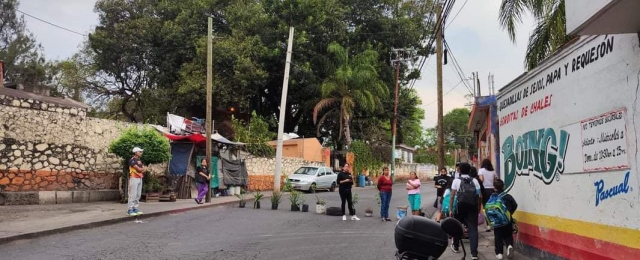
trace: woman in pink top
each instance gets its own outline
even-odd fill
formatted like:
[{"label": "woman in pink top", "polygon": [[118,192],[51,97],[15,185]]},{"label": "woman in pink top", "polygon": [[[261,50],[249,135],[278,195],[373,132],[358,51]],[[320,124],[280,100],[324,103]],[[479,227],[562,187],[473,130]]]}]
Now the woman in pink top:
[{"label": "woman in pink top", "polygon": [[420,188],[421,184],[415,172],[411,172],[410,175],[408,182],[407,180],[406,188],[408,192],[408,198],[409,202],[412,212],[413,215],[419,215],[420,208],[421,202]]}]

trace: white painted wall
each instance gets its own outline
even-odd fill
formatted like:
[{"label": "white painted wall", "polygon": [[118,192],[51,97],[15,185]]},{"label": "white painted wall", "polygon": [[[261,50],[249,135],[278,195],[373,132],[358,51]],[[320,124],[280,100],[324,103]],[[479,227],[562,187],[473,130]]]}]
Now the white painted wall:
[{"label": "white painted wall", "polygon": [[[568,47],[545,64],[513,82],[501,90],[498,97],[500,124],[500,161],[502,178],[508,183],[513,179],[510,192],[518,202],[520,211],[640,230],[640,211],[638,165],[638,133],[640,125],[640,108],[638,104],[640,92],[640,53],[637,34],[597,36],[586,37]],[[517,139],[530,130],[553,129],[554,135],[538,139],[543,152],[542,158],[551,159],[558,157],[557,163],[550,161],[539,163],[545,168],[554,170],[549,174],[540,174],[533,168],[517,169],[514,174],[509,174],[512,165],[506,157],[511,149],[518,150]],[[613,51],[603,51],[604,55],[573,71],[574,62],[584,54],[598,51],[603,42],[606,49],[607,42],[613,42]],[[618,145],[627,152],[623,155],[586,163],[584,154],[604,149],[617,150]],[[587,119],[621,109],[626,110],[623,118],[591,128]],[[627,191],[603,200],[598,200],[598,185],[607,190],[616,186],[624,186],[626,172],[629,172]],[[597,140],[601,133],[612,133],[618,131],[619,140],[599,144]],[[541,100],[543,104],[547,96],[551,105],[534,113],[530,113],[533,102]],[[506,107],[504,102],[519,92],[521,96],[520,100]],[[560,145],[561,131],[566,131],[569,138],[565,149]],[[545,88],[532,93],[532,85],[541,79]],[[558,70],[561,76],[551,83],[547,81],[547,76]],[[517,119],[505,124],[503,120],[512,112],[517,113]],[[583,142],[591,136],[595,138],[596,143],[583,147]],[[609,168],[586,172],[595,166]],[[529,114],[522,118],[522,111],[527,106]],[[514,141],[513,148],[506,142],[512,137]],[[529,96],[525,97],[523,93],[528,87]],[[565,156],[559,153],[566,150]]]}]

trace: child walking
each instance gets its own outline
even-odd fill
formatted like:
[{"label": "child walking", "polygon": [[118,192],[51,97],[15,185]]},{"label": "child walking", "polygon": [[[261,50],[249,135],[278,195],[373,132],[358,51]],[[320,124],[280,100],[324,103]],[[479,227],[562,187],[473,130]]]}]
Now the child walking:
[{"label": "child walking", "polygon": [[507,252],[506,255],[509,256],[512,252],[514,248],[513,247],[514,242],[513,237],[513,218],[511,217],[516,210],[518,205],[513,197],[509,194],[504,193],[504,182],[499,179],[495,179],[493,184],[495,191],[492,195],[492,197],[497,196],[501,196],[503,202],[507,210],[510,214],[509,218],[509,223],[506,225],[498,227],[494,227],[495,245],[495,251],[497,259],[503,259],[503,248],[506,244],[507,248]]}]

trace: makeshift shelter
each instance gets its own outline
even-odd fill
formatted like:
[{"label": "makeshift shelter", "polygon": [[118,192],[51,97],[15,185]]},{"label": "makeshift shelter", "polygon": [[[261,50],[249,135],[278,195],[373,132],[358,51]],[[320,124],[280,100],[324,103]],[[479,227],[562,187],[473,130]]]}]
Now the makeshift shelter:
[{"label": "makeshift shelter", "polygon": [[[172,157],[169,163],[169,171],[172,187],[177,193],[178,198],[183,199],[191,198],[191,192],[196,172],[196,167],[200,166],[200,161],[205,158],[207,136],[203,132],[205,128],[198,119],[190,120],[176,115],[168,114],[167,119],[167,128],[160,126],[154,127],[171,141],[171,151]],[[227,185],[240,186],[246,186],[248,177],[245,163],[243,159],[237,159],[237,152],[232,157],[232,153],[224,151],[237,151],[237,146],[245,145],[243,143],[230,141],[217,133],[213,133],[210,137],[212,141],[212,155],[210,168],[212,176],[210,187],[215,190],[220,189],[226,189]]]}]

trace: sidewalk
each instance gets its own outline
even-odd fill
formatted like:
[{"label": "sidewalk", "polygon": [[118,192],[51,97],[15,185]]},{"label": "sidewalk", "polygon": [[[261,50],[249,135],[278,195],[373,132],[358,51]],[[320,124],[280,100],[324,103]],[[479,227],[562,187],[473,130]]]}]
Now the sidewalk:
[{"label": "sidewalk", "polygon": [[[81,229],[91,228],[128,221],[132,221],[132,217],[126,215],[127,204],[113,202],[95,202],[91,203],[57,204],[53,205],[32,205],[0,206],[0,244],[8,243],[14,241],[24,239],[30,239],[38,237]],[[137,218],[141,219],[205,208],[220,206],[234,203],[238,203],[239,199],[235,196],[211,197],[211,203],[198,204],[192,199],[177,200],[176,202],[162,202],[140,203],[140,210],[145,213]],[[263,192],[264,196],[263,201],[267,201],[271,196],[271,192]],[[247,202],[253,201],[253,197],[247,196]],[[247,207],[252,207],[252,203],[247,203]]]}]

